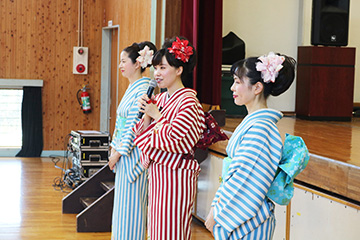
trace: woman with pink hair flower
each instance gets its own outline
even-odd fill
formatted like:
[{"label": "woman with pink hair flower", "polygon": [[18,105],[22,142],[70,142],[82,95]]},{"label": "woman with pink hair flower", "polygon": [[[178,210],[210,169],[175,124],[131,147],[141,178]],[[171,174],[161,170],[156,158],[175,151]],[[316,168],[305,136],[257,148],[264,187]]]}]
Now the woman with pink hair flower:
[{"label": "woman with pink hair flower", "polygon": [[152,57],[156,51],[156,47],[150,42],[146,41],[139,43],[134,43],[126,48],[121,52],[119,68],[123,76],[129,80],[129,85],[117,109],[116,123],[111,144],[111,154],[109,158],[109,168],[115,171],[115,185],[114,200],[112,222],[112,234],[111,239],[118,240],[129,240],[127,239],[141,240],[145,239],[146,231],[147,199],[147,192],[148,188],[147,179],[147,172],[140,162],[140,151],[135,145],[133,141],[135,137],[132,127],[140,120],[137,117],[139,111],[138,104],[138,100],[148,89],[150,79],[142,76],[146,68],[151,66]]},{"label": "woman with pink hair flower", "polygon": [[222,182],[212,203],[205,225],[216,239],[246,240],[257,239],[267,240],[272,238],[275,227],[274,204],[267,196],[268,191],[274,179],[282,153],[282,141],[276,124],[283,116],[281,112],[267,107],[267,99],[269,95],[278,96],[287,90],[293,82],[295,74],[295,60],[290,57],[271,52],[267,55],[248,58],[234,63],[230,69],[235,81],[231,87],[235,104],[246,106],[248,114],[235,130],[228,143],[226,150],[228,157],[224,159]]}]

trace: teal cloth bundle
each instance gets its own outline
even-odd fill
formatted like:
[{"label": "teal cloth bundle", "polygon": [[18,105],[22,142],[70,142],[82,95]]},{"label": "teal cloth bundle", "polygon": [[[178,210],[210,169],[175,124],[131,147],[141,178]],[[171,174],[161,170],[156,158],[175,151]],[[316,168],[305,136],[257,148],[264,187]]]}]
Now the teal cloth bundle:
[{"label": "teal cloth bundle", "polygon": [[119,116],[118,116],[116,120],[116,126],[113,138],[118,143],[116,144],[120,144],[123,130],[124,130],[126,122],[127,119],[123,117]]},{"label": "teal cloth bundle", "polygon": [[308,163],[309,159],[309,152],[302,138],[297,136],[286,134],[282,153],[282,157],[280,161],[278,170],[274,180],[267,194],[267,197],[276,203],[280,205],[288,205],[294,193],[293,181],[298,174],[304,170]]}]

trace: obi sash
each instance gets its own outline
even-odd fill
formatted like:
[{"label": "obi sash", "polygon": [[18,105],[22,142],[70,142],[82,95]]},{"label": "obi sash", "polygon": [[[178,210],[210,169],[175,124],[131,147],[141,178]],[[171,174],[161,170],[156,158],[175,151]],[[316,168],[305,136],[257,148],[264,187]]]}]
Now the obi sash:
[{"label": "obi sash", "polygon": [[122,136],[122,134],[124,130],[126,122],[127,119],[123,117],[119,116],[118,116],[116,120],[116,128],[113,135],[113,139],[114,139],[116,143],[119,143]]},{"label": "obi sash", "polygon": [[[282,152],[282,156],[280,161],[279,166],[274,179],[269,189],[267,194],[267,198],[280,205],[288,205],[293,196],[294,192],[294,188],[293,183],[295,178],[298,174],[304,170],[308,163],[309,159],[309,152],[302,138],[297,136],[286,134],[284,145]],[[226,179],[230,165],[233,160],[229,157],[225,157],[223,161],[222,175],[220,179],[221,183]]]},{"label": "obi sash", "polygon": [[304,170],[308,163],[309,159],[309,152],[302,138],[297,136],[293,136],[289,134],[286,134],[282,155],[277,172],[268,192],[267,197],[276,203],[282,205],[288,205],[294,193],[294,189],[293,184],[295,178],[298,174]]},{"label": "obi sash", "polygon": [[222,174],[219,180],[220,183],[222,183],[226,178],[227,177],[229,168],[232,161],[232,158],[228,157],[227,157],[223,159],[222,172]]}]

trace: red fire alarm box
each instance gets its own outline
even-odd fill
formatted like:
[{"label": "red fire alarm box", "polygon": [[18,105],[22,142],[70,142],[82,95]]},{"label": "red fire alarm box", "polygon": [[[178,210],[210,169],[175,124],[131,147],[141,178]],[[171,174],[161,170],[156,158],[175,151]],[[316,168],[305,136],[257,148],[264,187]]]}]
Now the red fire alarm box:
[{"label": "red fire alarm box", "polygon": [[88,72],[88,48],[86,47],[73,47],[73,74],[87,74]]}]

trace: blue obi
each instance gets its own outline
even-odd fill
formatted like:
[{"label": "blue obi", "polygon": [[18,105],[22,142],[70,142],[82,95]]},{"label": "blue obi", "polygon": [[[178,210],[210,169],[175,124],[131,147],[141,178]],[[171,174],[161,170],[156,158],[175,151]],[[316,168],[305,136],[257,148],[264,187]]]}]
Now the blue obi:
[{"label": "blue obi", "polygon": [[[297,136],[286,134],[286,135],[282,152],[282,157],[279,163],[279,166],[274,180],[271,185],[267,194],[267,198],[280,205],[288,205],[294,193],[293,181],[298,174],[304,170],[308,163],[309,159],[309,152],[302,138]],[[225,157],[223,161],[222,175],[219,182],[223,182],[227,176],[230,164],[232,160],[230,157]]]},{"label": "blue obi", "polygon": [[276,203],[280,205],[288,205],[294,193],[293,181],[298,174],[304,170],[308,163],[309,159],[309,152],[302,138],[297,136],[286,134],[286,136],[282,153],[282,157],[279,163],[279,167],[275,176],[275,178],[267,194],[267,197]]}]

